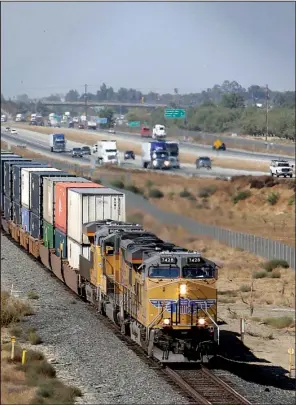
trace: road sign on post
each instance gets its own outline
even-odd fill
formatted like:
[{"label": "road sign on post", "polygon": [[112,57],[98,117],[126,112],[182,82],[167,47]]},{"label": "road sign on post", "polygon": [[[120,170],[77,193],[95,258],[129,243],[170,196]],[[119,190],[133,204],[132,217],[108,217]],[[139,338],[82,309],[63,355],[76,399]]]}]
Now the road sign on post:
[{"label": "road sign on post", "polygon": [[128,126],[131,127],[140,127],[141,124],[140,121],[132,121],[128,123]]},{"label": "road sign on post", "polygon": [[186,111],[183,109],[166,109],[164,113],[164,117],[170,119],[181,119],[186,117]]}]

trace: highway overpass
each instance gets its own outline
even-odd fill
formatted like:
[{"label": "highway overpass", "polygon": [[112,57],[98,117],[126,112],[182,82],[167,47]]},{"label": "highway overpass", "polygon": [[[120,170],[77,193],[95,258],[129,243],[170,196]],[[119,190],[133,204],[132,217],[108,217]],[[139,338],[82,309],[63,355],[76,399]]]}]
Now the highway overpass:
[{"label": "highway overpass", "polygon": [[[131,108],[132,107],[151,109],[154,109],[159,107],[163,107],[164,108],[169,106],[166,104],[161,104],[139,103],[128,103],[122,102],[100,101],[88,101],[87,104],[88,107],[109,106],[118,106]],[[40,100],[41,103],[48,106],[73,106],[84,107],[85,105],[85,101],[70,102],[66,101],[65,102],[59,101],[54,101]]]}]

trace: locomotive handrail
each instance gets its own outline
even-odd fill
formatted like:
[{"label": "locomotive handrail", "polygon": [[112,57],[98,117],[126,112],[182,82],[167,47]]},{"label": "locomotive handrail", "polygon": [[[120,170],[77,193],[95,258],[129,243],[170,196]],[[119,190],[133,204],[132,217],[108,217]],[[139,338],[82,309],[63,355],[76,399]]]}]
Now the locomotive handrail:
[{"label": "locomotive handrail", "polygon": [[216,327],[217,329],[217,342],[219,346],[220,329],[219,326],[215,321],[214,319],[207,310],[207,308],[201,308],[202,311],[206,314]]}]

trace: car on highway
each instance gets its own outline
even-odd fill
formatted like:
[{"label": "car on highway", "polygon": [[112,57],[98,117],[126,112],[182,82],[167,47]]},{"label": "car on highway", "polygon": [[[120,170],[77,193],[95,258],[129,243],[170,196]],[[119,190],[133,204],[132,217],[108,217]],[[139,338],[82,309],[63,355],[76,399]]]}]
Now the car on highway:
[{"label": "car on highway", "polygon": [[82,150],[82,154],[85,155],[91,155],[91,150],[89,146],[84,146],[80,149]]},{"label": "car on highway", "polygon": [[83,156],[82,148],[73,148],[72,151],[72,158],[82,158]]},{"label": "car on highway", "polygon": [[150,128],[146,126],[145,126],[141,128],[141,130],[140,134],[142,138],[151,138],[152,136],[152,134]]},{"label": "car on highway", "polygon": [[74,128],[74,122],[73,121],[71,122],[68,123],[68,128]]},{"label": "car on highway", "polygon": [[108,130],[108,134],[109,133],[115,134],[115,129],[113,128],[109,128]]},{"label": "car on highway", "polygon": [[83,124],[79,124],[78,127],[78,129],[85,129],[85,126]]},{"label": "car on highway", "polygon": [[135,160],[135,155],[134,151],[130,150],[129,151],[125,151],[124,156],[124,160],[128,160],[131,159]]},{"label": "car on highway", "polygon": [[213,167],[212,166],[211,159],[209,157],[203,156],[205,157],[200,157],[196,159],[196,169],[205,168],[209,170]]},{"label": "car on highway", "polygon": [[17,135],[18,133],[16,129],[11,129],[10,133],[13,134]]},{"label": "car on highway", "polygon": [[5,128],[6,132],[10,132],[10,127],[7,127]]}]

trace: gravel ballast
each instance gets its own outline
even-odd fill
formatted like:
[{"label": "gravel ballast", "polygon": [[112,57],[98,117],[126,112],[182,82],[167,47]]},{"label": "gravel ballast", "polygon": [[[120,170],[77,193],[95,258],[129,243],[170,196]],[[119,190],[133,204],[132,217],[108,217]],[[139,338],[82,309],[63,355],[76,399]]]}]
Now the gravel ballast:
[{"label": "gravel ballast", "polygon": [[[72,293],[48,271],[32,259],[5,236],[1,233],[1,266],[2,290],[10,290],[13,283],[14,290],[20,290],[20,297],[26,297],[28,292],[35,291],[39,296],[38,300],[31,301],[36,309],[36,315],[26,318],[27,326],[36,328],[44,343],[36,348],[44,352],[48,359],[52,360],[57,371],[57,376],[66,383],[79,387],[83,393],[83,397],[76,400],[78,404],[189,404],[188,399],[184,397],[152,369],[121,341],[98,318],[94,310]],[[234,388],[244,395],[254,404],[295,404],[295,393],[270,386],[260,385],[243,379],[228,372],[224,371],[216,373],[232,382]]]},{"label": "gravel ballast", "polygon": [[52,359],[58,375],[64,382],[77,386],[83,391],[83,397],[77,399],[77,403],[98,404],[188,404],[188,400],[167,383],[109,330],[97,317],[95,311],[89,309],[87,305],[68,291],[64,285],[2,234],[1,239],[1,266],[2,290],[10,290],[13,283],[14,290],[20,291],[20,297],[26,297],[29,291],[36,291],[39,296],[38,300],[31,301],[36,309],[36,315],[26,318],[27,326],[36,328],[44,343],[36,347],[47,355],[47,359]]}]

